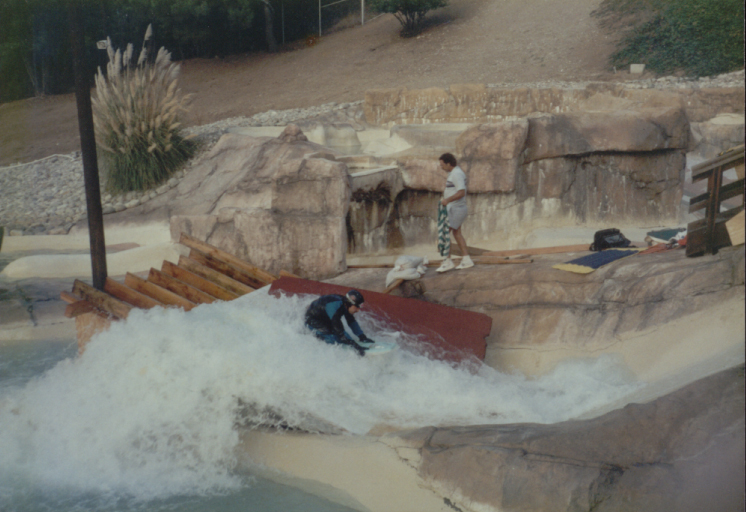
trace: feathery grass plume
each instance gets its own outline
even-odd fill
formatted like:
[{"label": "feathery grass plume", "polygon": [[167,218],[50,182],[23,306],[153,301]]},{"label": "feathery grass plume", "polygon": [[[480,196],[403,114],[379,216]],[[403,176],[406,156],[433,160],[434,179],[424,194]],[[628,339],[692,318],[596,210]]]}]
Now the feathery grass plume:
[{"label": "feathery grass plume", "polygon": [[132,63],[135,48],[129,43],[124,52],[113,49],[109,38],[107,52],[109,59],[105,74],[100,68],[95,76],[96,94],[92,101],[96,138],[106,176],[107,188],[114,193],[146,189],[157,186],[168,179],[194,152],[194,145],[179,133],[178,113],[186,109],[189,96],[183,95],[178,86],[179,66],[171,61],[171,54],[164,48],[160,48],[153,63],[148,60],[147,42],[152,36],[152,29],[149,25],[136,64]]}]

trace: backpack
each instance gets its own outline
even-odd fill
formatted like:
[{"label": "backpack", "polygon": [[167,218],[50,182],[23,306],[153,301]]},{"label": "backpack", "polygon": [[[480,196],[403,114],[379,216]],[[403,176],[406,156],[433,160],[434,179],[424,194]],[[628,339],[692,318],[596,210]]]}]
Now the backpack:
[{"label": "backpack", "polygon": [[611,248],[620,247],[629,247],[631,243],[620,231],[619,229],[613,228],[597,231],[594,235],[594,241],[589,248],[590,251],[600,251]]}]

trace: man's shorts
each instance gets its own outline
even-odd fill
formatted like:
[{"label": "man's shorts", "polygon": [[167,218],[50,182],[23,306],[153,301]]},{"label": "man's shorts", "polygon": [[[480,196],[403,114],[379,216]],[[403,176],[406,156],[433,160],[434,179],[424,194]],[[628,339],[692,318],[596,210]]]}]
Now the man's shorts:
[{"label": "man's shorts", "polygon": [[465,206],[455,206],[451,204],[447,204],[448,216],[448,224],[451,229],[457,229],[461,227],[466,218],[468,214],[468,208]]}]

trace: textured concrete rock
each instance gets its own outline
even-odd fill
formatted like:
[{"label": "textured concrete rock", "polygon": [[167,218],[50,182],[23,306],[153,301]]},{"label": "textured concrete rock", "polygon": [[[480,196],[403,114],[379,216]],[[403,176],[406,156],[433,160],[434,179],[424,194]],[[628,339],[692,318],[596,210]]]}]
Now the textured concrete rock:
[{"label": "textured concrete rock", "polygon": [[481,84],[453,85],[449,89],[433,88],[416,90],[400,89],[366,90],[364,105],[365,118],[369,124],[389,127],[396,124],[441,123],[485,123],[526,116],[537,113],[555,114],[575,111],[681,107],[690,122],[700,122],[708,120],[722,113],[744,113],[744,87],[715,87],[664,89],[644,89],[612,83],[590,83],[580,87],[487,87]]},{"label": "textured concrete rock", "polygon": [[525,119],[515,121],[493,124],[478,125],[464,132],[459,138],[456,145],[457,153],[461,156],[460,165],[468,174],[470,193],[491,192],[511,192],[515,190],[518,171],[521,163],[521,156],[525,148],[529,131],[529,121]]},{"label": "textured concrete rock", "polygon": [[449,151],[456,146],[456,141],[463,132],[472,125],[465,123],[431,123],[429,124],[401,125],[392,126],[390,130],[391,136],[397,136],[404,140],[412,146],[422,146],[434,148],[434,152],[440,152]]},{"label": "textured concrete rock", "polygon": [[520,169],[517,199],[522,202],[532,197],[537,205],[546,199],[559,199],[561,204],[560,213],[581,222],[620,222],[639,221],[677,222],[683,190],[686,159],[683,151],[666,151],[668,152],[590,154],[577,157],[554,158],[531,162]]},{"label": "textured concrete rock", "polygon": [[581,112],[533,117],[529,118],[528,140],[526,146],[525,162],[562,156],[606,152],[645,152],[669,149],[686,149],[688,145],[689,125],[682,109],[643,109],[633,111]]},{"label": "textured concrete rock", "polygon": [[499,366],[500,351],[507,349],[569,349],[598,350],[621,334],[638,331],[694,313],[727,298],[744,297],[744,247],[722,249],[717,255],[704,258],[686,258],[683,250],[649,255],[633,256],[584,275],[552,269],[552,265],[570,260],[583,254],[545,255],[530,265],[478,265],[467,273],[448,273],[441,275],[427,275],[420,281],[425,292],[423,298],[451,306],[484,312],[492,316],[495,328],[488,340],[488,364]]},{"label": "textured concrete rock", "polygon": [[736,114],[723,114],[707,121],[696,123],[691,123],[691,133],[690,156],[704,160],[716,157],[719,153],[744,143],[745,138],[744,123],[744,116]]},{"label": "textured concrete rock", "polygon": [[538,511],[544,512],[653,510],[660,511],[743,510],[744,452],[744,381],[742,366],[703,379],[647,404],[633,404],[592,420],[567,422],[550,425],[524,424],[446,428],[428,428],[397,435],[401,440],[390,440],[388,444],[411,451],[419,449],[419,457],[408,457],[416,462],[420,474],[429,485],[461,510]]},{"label": "textured concrete rock", "polygon": [[440,168],[438,161],[438,155],[433,158],[427,159],[413,157],[415,158],[402,158],[398,160],[401,172],[404,187],[408,189],[438,192],[442,193],[445,187],[445,183],[447,178],[447,173]]},{"label": "textured concrete rock", "polygon": [[189,174],[176,189],[170,205],[172,236],[177,239],[180,232],[190,234],[275,273],[283,269],[305,277],[328,277],[344,270],[347,235],[345,220],[349,206],[350,190],[346,164],[334,160],[332,153],[307,140],[297,126],[291,124],[277,139],[261,140],[235,134],[225,134],[198,168]]}]

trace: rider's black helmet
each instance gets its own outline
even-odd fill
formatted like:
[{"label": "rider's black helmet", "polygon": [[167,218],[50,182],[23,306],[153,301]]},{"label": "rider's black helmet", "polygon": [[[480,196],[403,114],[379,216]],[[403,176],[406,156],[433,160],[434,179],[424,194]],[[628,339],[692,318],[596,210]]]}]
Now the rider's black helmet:
[{"label": "rider's black helmet", "polygon": [[364,300],[363,295],[359,291],[355,290],[351,290],[345,295],[352,305],[359,307],[363,304]]}]

